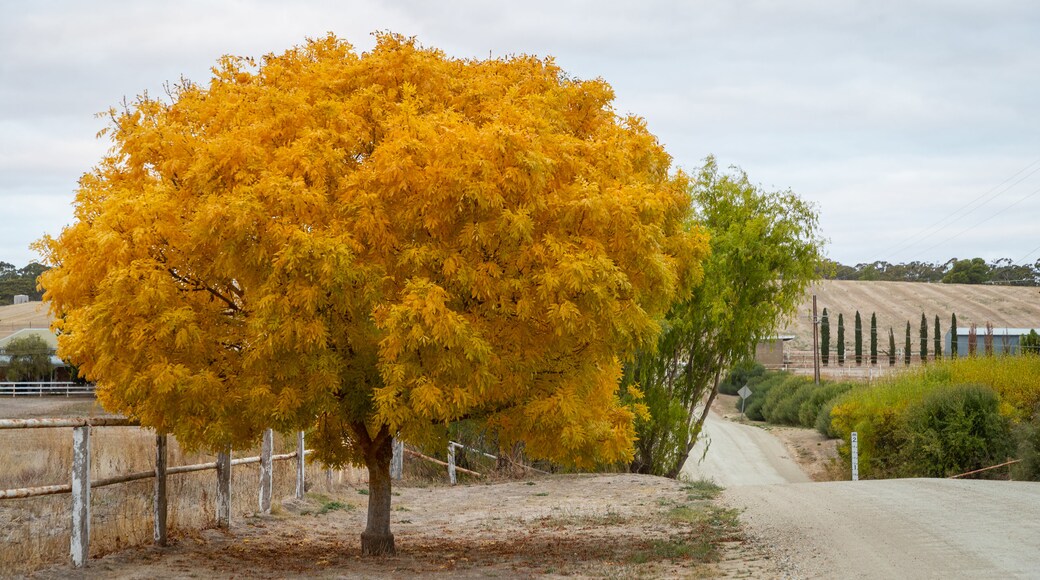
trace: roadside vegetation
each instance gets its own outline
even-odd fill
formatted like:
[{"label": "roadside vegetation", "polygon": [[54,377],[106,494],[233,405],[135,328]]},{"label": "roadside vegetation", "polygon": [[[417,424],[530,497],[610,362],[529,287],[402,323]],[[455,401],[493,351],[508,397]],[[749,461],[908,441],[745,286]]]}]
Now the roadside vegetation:
[{"label": "roadside vegetation", "polygon": [[1016,460],[1010,467],[981,472],[972,477],[1040,481],[1040,357],[1034,355],[977,357],[946,360],[913,369],[870,384],[823,381],[817,386],[808,378],[781,372],[767,372],[754,365],[738,365],[720,387],[722,393],[734,394],[745,383],[753,393],[743,404],[747,419],[816,429],[827,436],[844,439],[838,451],[845,468],[850,468],[850,434],[857,431],[860,478],[927,477],[948,477]]}]

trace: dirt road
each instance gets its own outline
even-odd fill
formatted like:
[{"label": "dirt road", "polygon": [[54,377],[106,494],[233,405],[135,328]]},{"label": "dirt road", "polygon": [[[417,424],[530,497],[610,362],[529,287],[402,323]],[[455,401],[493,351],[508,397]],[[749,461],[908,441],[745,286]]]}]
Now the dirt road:
[{"label": "dirt road", "polygon": [[710,477],[727,486],[723,501],[743,511],[741,518],[751,538],[764,550],[755,556],[774,562],[773,575],[798,578],[1040,578],[1040,487],[1039,483],[927,479],[813,483],[783,483],[798,481],[798,474],[791,474],[787,452],[766,430],[734,423],[714,416],[708,427],[712,440],[705,462],[689,461],[686,472],[696,477]]},{"label": "dirt road", "polygon": [[684,466],[682,473],[691,480],[710,479],[727,488],[736,486],[810,482],[809,478],[792,458],[779,440],[760,427],[738,423],[722,418],[713,411],[706,421],[702,434]]}]

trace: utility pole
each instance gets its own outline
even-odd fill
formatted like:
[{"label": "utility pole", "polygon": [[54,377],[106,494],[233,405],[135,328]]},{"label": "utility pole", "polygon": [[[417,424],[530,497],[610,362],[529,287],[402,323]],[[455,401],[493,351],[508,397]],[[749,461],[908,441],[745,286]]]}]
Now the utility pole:
[{"label": "utility pole", "polygon": [[812,315],[813,329],[813,351],[814,373],[814,383],[818,385],[820,384],[820,356],[818,340],[819,328],[819,319],[817,313],[817,296],[814,292],[812,299],[813,299],[813,311]]}]

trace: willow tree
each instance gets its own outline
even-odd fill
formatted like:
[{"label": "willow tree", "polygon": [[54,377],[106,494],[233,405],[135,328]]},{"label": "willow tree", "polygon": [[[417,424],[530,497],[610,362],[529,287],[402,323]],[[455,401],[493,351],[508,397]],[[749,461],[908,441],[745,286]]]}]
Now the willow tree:
[{"label": "willow tree", "polygon": [[674,477],[679,473],[716,396],[721,375],[735,363],[752,356],[757,342],[773,335],[784,318],[794,312],[822,261],[817,216],[812,206],[789,191],[767,192],[752,184],[744,172],[720,173],[714,158],[709,158],[697,177],[692,190],[696,222],[710,233],[711,254],[704,262],[704,281],[684,299],[672,307],[663,324],[664,329],[656,349],[643,349],[626,372],[625,385],[638,387],[650,409],[650,418],[638,422],[638,438],[631,470]]},{"label": "willow tree", "polygon": [[707,241],[689,224],[689,178],[670,169],[670,158],[639,118],[617,116],[606,82],[574,80],[550,61],[527,56],[477,61],[453,59],[398,35],[380,34],[373,50],[360,55],[332,35],[260,61],[224,56],[207,86],[183,82],[166,101],[143,97],[111,115],[112,150],[79,183],[72,226],[37,245],[54,267],[42,279],[61,333],[60,352],[97,383],[101,403],[195,449],[254,445],[265,428],[310,431],[318,460],[328,465],[357,464],[368,467],[370,494],[363,553],[391,553],[389,467],[393,435],[412,442],[437,441],[453,420],[478,420],[506,446],[524,440],[529,455],[584,466],[632,459],[635,419],[646,407],[619,398],[620,359],[655,339],[660,315],[695,283]]}]

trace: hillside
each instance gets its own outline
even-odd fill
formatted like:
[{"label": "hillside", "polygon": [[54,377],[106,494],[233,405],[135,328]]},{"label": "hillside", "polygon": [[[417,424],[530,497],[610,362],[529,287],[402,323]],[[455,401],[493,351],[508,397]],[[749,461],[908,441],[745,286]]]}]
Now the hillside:
[{"label": "hillside", "polygon": [[23,304],[0,306],[0,338],[3,338],[23,328],[48,328],[51,318],[44,302],[30,302]]},{"label": "hillside", "polygon": [[949,329],[951,313],[956,313],[958,326],[965,327],[974,322],[982,329],[988,321],[996,327],[1040,327],[1040,290],[1035,287],[949,284],[877,281],[848,281],[826,280],[819,282],[807,293],[799,307],[797,316],[779,333],[795,335],[794,350],[812,349],[812,293],[816,292],[819,315],[827,307],[831,320],[832,341],[836,338],[838,313],[845,315],[846,340],[851,343],[855,313],[858,309],[863,319],[864,339],[869,335],[870,314],[877,313],[879,341],[887,341],[887,333],[890,326],[895,332],[897,343],[901,344],[905,334],[906,323],[910,320],[915,348],[917,343],[921,314],[925,314],[928,320],[930,339],[935,315],[939,316],[943,334]]}]

